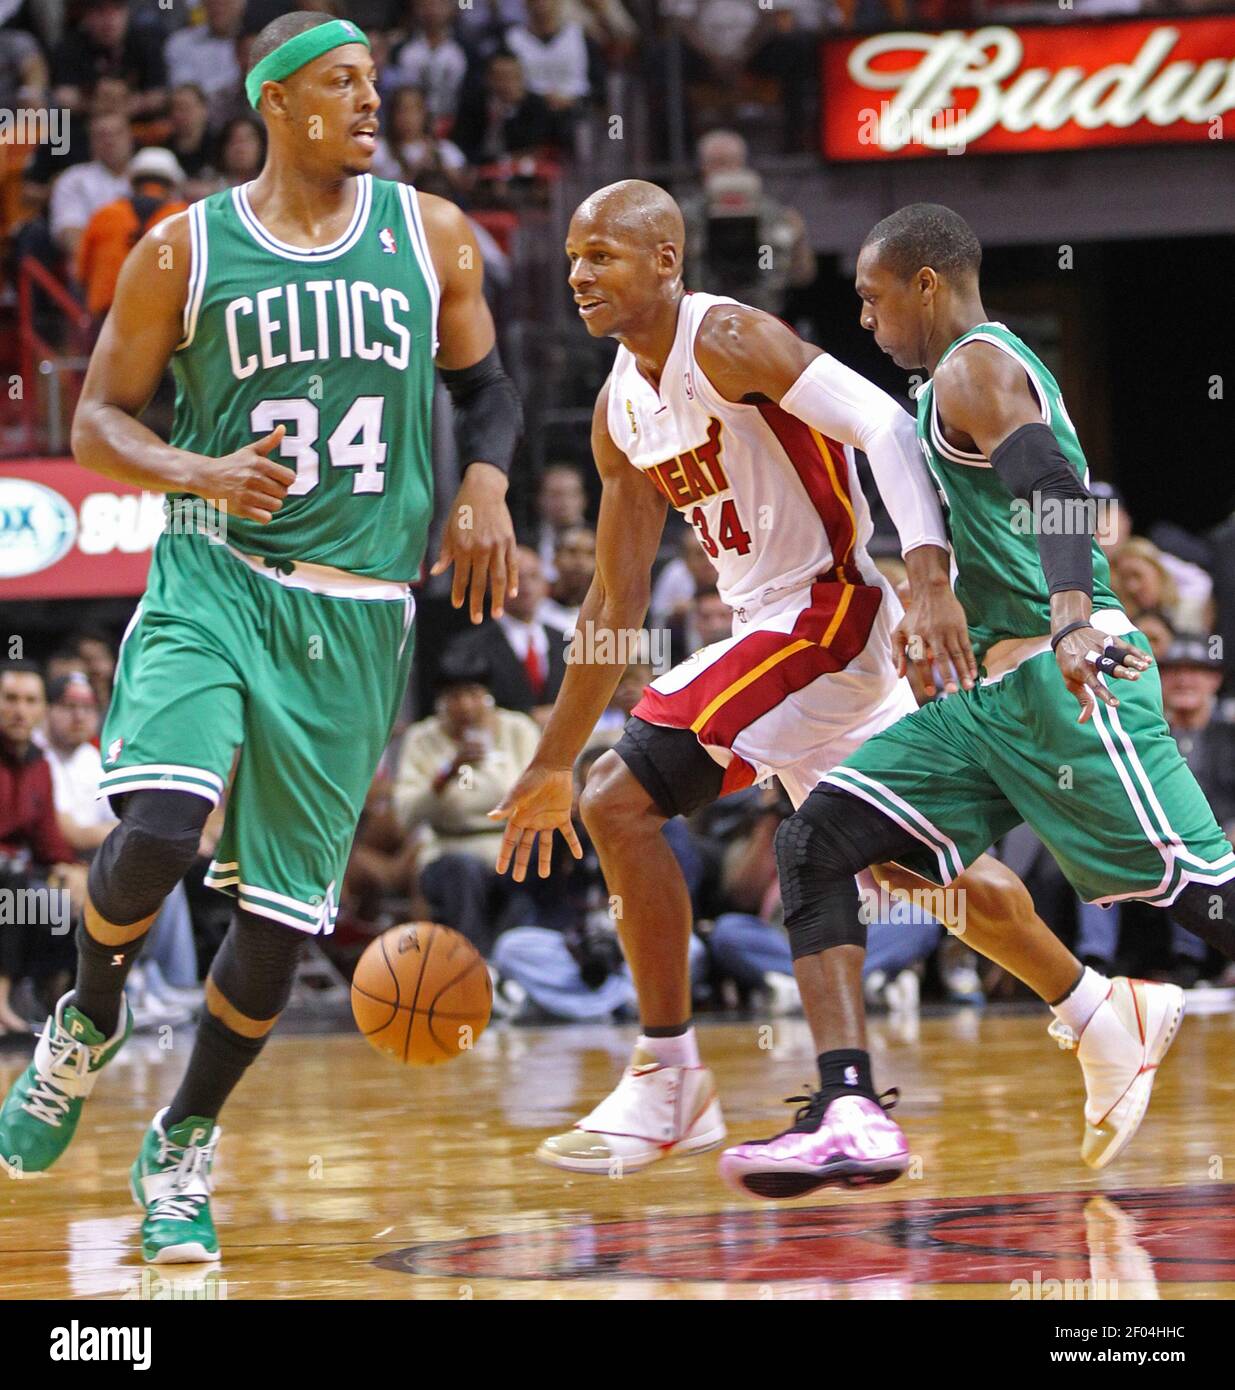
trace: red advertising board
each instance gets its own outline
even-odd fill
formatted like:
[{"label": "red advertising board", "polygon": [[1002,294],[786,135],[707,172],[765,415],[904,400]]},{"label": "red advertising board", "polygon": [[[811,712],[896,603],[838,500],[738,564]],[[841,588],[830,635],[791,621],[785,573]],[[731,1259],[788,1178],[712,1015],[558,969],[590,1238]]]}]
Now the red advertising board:
[{"label": "red advertising board", "polygon": [[144,590],[152,548],[164,526],[163,498],[85,470],[70,459],[25,459],[0,461],[0,600],[136,596]]},{"label": "red advertising board", "polygon": [[1153,143],[1235,140],[1235,15],[1091,24],[1067,23],[1044,27],[991,24],[975,29],[938,32],[902,31],[826,41],[823,46],[822,150],[832,160],[864,160],[918,157],[934,154],[1039,151]]}]

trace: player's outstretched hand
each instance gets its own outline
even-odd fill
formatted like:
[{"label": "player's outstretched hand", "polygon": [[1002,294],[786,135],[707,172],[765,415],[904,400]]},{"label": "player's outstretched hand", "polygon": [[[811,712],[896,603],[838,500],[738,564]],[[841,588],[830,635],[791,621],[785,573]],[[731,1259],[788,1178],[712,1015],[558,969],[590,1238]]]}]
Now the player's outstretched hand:
[{"label": "player's outstretched hand", "polygon": [[269,457],[281,442],[286,431],[282,423],[266,436],[220,458],[202,458],[191,489],[197,495],[224,505],[228,514],[264,524],[269,523],[281,506],[288,489],[297,477],[295,471]]},{"label": "player's outstretched hand", "polygon": [[514,527],[505,501],[506,479],[499,469],[487,464],[474,463],[467,468],[447,518],[438,557],[430,573],[436,576],[454,564],[451,598],[454,608],[461,608],[470,588],[470,620],[475,624],[482,622],[484,597],[487,587],[491,594],[491,612],[494,617],[502,617],[506,596],[518,594],[518,568]]},{"label": "player's outstretched hand", "polygon": [[1091,720],[1097,699],[1112,707],[1117,707],[1120,701],[1107,687],[1106,680],[1110,678],[1136,680],[1153,664],[1151,658],[1138,649],[1122,646],[1101,630],[1091,627],[1083,627],[1075,630],[1060,640],[1055,651],[1057,663],[1066,685],[1077,700],[1081,708],[1077,723],[1082,724]]},{"label": "player's outstretched hand", "polygon": [[504,873],[514,859],[513,879],[517,882],[524,882],[534,843],[539,834],[538,863],[539,877],[548,877],[551,867],[553,832],[559,830],[576,859],[582,858],[583,852],[572,822],[573,792],[573,776],[570,769],[543,768],[532,763],[497,808],[488,813],[491,819],[508,821],[496,863],[497,873]]},{"label": "player's outstretched hand", "polygon": [[954,694],[959,688],[972,689],[977,679],[977,666],[969,638],[967,621],[964,609],[948,584],[933,587],[923,586],[921,593],[914,593],[904,619],[893,633],[893,648],[899,675],[907,675],[910,663],[915,666],[926,694],[933,697],[936,693],[932,662],[943,676],[945,693]]}]

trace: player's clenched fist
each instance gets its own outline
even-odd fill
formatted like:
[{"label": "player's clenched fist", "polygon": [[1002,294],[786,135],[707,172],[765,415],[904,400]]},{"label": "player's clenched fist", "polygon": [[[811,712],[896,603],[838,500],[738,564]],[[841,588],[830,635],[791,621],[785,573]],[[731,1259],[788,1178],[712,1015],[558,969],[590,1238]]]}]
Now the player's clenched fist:
[{"label": "player's clenched fist", "polygon": [[228,514],[264,524],[269,522],[282,505],[284,497],[296,477],[296,471],[270,457],[284,438],[285,426],[280,424],[265,437],[217,459],[203,458],[195,472],[190,490],[195,494],[224,505]]}]

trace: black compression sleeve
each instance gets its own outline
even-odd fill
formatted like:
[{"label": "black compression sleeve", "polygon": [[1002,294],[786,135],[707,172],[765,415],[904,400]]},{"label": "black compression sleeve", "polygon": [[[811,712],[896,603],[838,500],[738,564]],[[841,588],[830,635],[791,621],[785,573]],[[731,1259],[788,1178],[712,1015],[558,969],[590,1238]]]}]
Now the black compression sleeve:
[{"label": "black compression sleeve", "polygon": [[451,396],[455,411],[455,426],[461,466],[464,470],[473,462],[486,462],[509,474],[515,450],[522,432],[523,418],[521,402],[513,383],[504,371],[496,346],[483,359],[469,367],[456,370],[441,369],[442,380]]},{"label": "black compression sleeve", "polygon": [[1053,432],[1043,423],[1031,423],[1018,428],[990,454],[991,465],[1014,496],[1030,503],[1040,558],[1049,593],[1077,590],[1092,597],[1093,583],[1092,541],[1095,528],[1094,504],[1090,492],[1064,456]]}]

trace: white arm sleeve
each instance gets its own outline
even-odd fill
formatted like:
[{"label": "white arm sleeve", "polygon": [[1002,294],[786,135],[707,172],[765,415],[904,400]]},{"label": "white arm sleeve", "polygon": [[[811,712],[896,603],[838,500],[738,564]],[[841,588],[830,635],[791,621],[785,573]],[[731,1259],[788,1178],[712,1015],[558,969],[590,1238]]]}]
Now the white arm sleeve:
[{"label": "white arm sleeve", "polygon": [[821,433],[857,447],[867,454],[880,494],[901,541],[902,555],[925,544],[949,548],[937,494],[919,447],[914,420],[892,397],[826,352],[815,358],[781,399],[780,406]]}]

